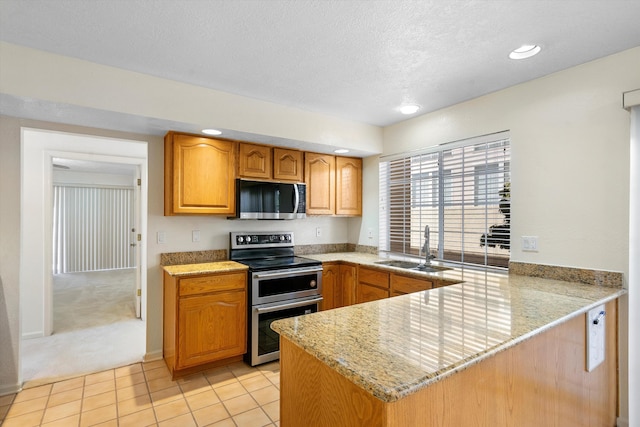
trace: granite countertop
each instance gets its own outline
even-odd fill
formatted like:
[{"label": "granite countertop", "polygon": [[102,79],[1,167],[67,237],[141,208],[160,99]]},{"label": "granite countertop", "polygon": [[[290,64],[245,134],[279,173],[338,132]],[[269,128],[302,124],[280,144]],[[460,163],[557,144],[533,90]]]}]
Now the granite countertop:
[{"label": "granite countertop", "polygon": [[215,261],[215,262],[188,264],[164,266],[163,269],[170,275],[176,277],[181,277],[195,275],[237,271],[248,270],[248,266],[234,261]]},{"label": "granite countertop", "polygon": [[[457,269],[436,273],[409,272],[403,269],[385,267],[386,270],[421,275],[427,274],[449,280],[464,281],[458,284],[397,297],[280,320],[272,323],[272,329],[288,339],[382,401],[393,402],[465,368],[603,303],[617,298],[627,292],[621,288],[599,286],[525,276],[466,269]],[[380,256],[356,253],[339,253],[307,256],[324,262],[343,261],[373,266]]]}]

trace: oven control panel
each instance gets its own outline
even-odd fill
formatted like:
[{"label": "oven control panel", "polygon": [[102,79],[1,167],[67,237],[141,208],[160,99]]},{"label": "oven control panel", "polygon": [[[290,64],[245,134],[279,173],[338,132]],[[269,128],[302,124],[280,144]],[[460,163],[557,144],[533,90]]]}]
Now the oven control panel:
[{"label": "oven control panel", "polygon": [[293,247],[293,232],[230,232],[231,249],[244,248],[286,247]]}]

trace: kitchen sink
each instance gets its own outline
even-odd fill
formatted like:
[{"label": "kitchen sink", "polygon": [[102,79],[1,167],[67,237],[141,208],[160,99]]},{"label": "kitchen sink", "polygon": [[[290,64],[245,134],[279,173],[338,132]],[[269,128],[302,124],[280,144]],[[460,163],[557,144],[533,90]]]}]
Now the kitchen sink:
[{"label": "kitchen sink", "polygon": [[447,267],[437,266],[429,265],[431,266],[426,266],[422,264],[410,261],[396,260],[386,260],[384,261],[378,261],[374,263],[376,264],[383,265],[393,267],[407,269],[412,269],[417,271],[430,272],[437,272],[451,269]]}]

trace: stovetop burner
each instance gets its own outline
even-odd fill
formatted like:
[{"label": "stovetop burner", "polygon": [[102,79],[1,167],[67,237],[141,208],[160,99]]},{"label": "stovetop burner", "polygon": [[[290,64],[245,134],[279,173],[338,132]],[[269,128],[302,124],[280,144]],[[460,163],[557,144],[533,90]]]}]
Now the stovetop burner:
[{"label": "stovetop burner", "polygon": [[237,261],[249,266],[252,271],[276,270],[277,269],[294,268],[314,266],[318,266],[322,263],[319,261],[307,258],[295,256],[289,257],[280,257],[249,259],[238,260]]},{"label": "stovetop burner", "polygon": [[310,267],[322,265],[320,261],[294,255],[293,232],[230,232],[230,259],[244,264],[249,266],[251,271],[258,271],[275,270],[293,268]]}]

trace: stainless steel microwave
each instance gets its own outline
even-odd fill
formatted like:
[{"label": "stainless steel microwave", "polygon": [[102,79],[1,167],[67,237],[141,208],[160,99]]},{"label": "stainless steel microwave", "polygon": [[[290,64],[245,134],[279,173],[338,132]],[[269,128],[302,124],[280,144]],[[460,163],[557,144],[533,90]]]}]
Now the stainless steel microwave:
[{"label": "stainless steel microwave", "polygon": [[291,183],[256,181],[236,179],[236,219],[271,219],[275,220],[288,219],[298,219],[306,217],[306,185],[302,183]]}]

